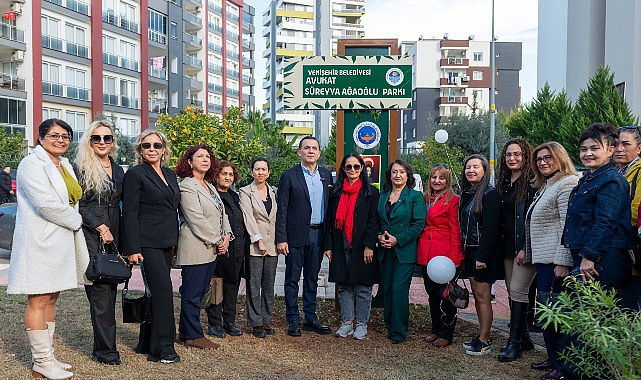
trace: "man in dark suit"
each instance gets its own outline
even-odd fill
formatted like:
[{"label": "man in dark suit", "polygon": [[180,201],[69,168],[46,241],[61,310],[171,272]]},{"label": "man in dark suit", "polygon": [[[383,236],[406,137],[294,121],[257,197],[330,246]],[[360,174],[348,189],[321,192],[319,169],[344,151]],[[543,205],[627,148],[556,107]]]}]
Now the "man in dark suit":
[{"label": "man in dark suit", "polygon": [[323,257],[321,247],[323,236],[323,224],[327,207],[329,193],[328,188],[331,183],[331,172],[318,166],[317,161],[320,155],[320,148],[318,140],[311,136],[306,136],[299,142],[298,155],[302,163],[282,173],[278,189],[278,206],[276,224],[276,235],[277,251],[286,256],[285,284],[286,316],[289,325],[288,332],[289,336],[300,336],[298,301],[299,280],[302,271],[304,276],[302,301],[305,318],[302,328],[307,331],[314,331],[319,334],[331,334],[329,327],[319,322],[316,313],[316,302],[318,275]]}]

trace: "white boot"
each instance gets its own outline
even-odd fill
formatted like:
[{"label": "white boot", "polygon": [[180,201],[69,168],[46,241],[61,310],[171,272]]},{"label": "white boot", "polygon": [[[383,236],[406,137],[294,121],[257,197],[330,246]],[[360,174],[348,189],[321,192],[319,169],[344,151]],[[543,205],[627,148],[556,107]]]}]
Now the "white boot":
[{"label": "white boot", "polygon": [[57,366],[66,370],[71,370],[72,366],[71,364],[65,363],[58,361],[54,355],[53,341],[54,341],[55,322],[46,322],[47,328],[48,328],[51,345],[51,348],[52,346],[51,352],[54,362]]},{"label": "white boot", "polygon": [[65,370],[57,366],[54,362],[52,354],[52,348],[48,330],[26,330],[30,345],[33,359],[34,357],[33,374],[35,378],[62,379],[67,379],[72,377],[73,373]]}]

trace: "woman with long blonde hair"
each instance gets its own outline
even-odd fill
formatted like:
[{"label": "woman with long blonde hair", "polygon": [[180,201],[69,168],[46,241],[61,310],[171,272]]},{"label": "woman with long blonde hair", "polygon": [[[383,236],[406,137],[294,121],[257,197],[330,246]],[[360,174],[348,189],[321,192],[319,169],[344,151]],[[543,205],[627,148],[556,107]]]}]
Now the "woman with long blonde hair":
[{"label": "woman with long blonde hair", "polygon": [[[105,245],[113,243],[118,247],[120,224],[120,204],[124,177],[124,170],[116,164],[115,157],[118,147],[112,125],[106,121],[94,121],[79,140],[74,168],[84,194],[79,203],[79,210],[83,220],[83,230],[90,256],[97,254],[101,240]],[[92,356],[95,361],[117,366],[121,361],[115,344],[116,334],[115,307],[117,291],[117,283],[93,283],[84,287],[89,301],[94,337]]]}]

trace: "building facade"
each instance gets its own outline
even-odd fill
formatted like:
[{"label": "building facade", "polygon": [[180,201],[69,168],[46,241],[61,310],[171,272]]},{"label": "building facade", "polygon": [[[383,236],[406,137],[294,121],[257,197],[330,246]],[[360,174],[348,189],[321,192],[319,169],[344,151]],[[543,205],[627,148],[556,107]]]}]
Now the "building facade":
[{"label": "building facade", "polygon": [[565,89],[572,100],[576,101],[581,89],[586,89],[588,81],[600,66],[609,66],[615,81],[623,93],[634,114],[641,115],[641,3],[635,0],[561,0],[539,0],[538,13],[537,87],[542,88],[546,82],[556,91]]},{"label": "building facade", "polygon": [[117,128],[131,138],[147,128],[153,128],[161,113],[173,114],[191,105],[220,116],[229,106],[244,106],[247,111],[254,107],[253,89],[254,9],[239,0],[155,0],[42,0],[23,2],[0,0],[0,9],[13,12],[13,16],[3,19],[0,40],[0,59],[3,83],[0,93],[0,105],[6,103],[9,109],[4,117],[0,106],[0,124],[24,133],[30,145],[35,143],[38,125],[46,118],[62,118],[74,128],[74,139],[78,139],[93,120],[100,117],[114,121]]},{"label": "building facade", "polygon": [[[400,133],[401,147],[415,147],[435,132],[429,127],[435,123],[447,123],[449,118],[459,115],[469,115],[475,107],[480,112],[485,112],[490,109],[491,68],[490,59],[490,41],[476,41],[472,36],[464,40],[453,40],[445,37],[441,39],[420,39],[414,42],[400,44],[402,53],[413,57],[412,90],[412,109],[401,111]],[[522,62],[522,44],[518,42],[495,42],[496,58],[495,104],[497,109],[509,112],[520,104],[520,91],[519,78]]]},{"label": "building facade", "polygon": [[272,0],[263,15],[263,35],[267,40],[263,56],[266,60],[266,71],[263,84],[266,94],[266,102],[263,106],[263,110],[271,120],[277,123],[285,121],[286,125],[283,132],[289,135],[297,134],[302,135],[314,134],[319,139],[323,147],[328,141],[332,118],[330,111],[290,110],[283,110],[283,61],[286,56],[302,57],[307,56],[328,56],[335,55],[337,51],[337,40],[343,38],[363,38],[364,34],[361,19],[365,11],[365,0]]}]

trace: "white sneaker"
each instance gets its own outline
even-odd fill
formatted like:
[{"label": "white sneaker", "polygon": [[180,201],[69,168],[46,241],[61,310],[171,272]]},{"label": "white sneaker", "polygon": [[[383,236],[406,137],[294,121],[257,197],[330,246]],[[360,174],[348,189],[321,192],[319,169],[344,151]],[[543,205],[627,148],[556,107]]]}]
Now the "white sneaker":
[{"label": "white sneaker", "polygon": [[335,336],[338,337],[345,338],[350,335],[354,334],[354,329],[352,320],[347,322],[343,322],[340,328],[336,331]]},{"label": "white sneaker", "polygon": [[357,323],[353,333],[353,338],[357,340],[361,340],[365,338],[367,334],[367,325],[364,323]]}]

